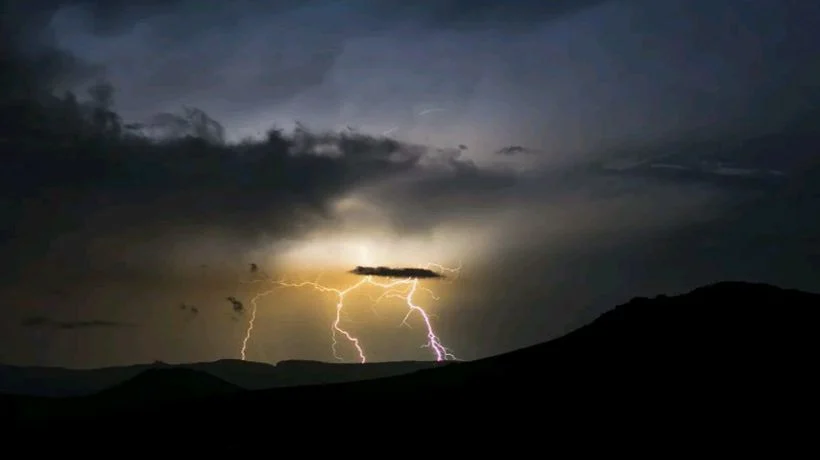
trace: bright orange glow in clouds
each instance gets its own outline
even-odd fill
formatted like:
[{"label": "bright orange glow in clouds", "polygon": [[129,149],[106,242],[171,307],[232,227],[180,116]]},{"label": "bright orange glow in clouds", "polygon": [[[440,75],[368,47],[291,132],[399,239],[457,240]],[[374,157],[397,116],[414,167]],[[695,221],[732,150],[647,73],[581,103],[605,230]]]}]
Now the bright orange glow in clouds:
[{"label": "bright orange glow in clouds", "polygon": [[[305,288],[313,290],[319,293],[332,294],[335,302],[335,314],[331,326],[331,338],[333,354],[336,359],[343,360],[339,350],[340,341],[347,342],[355,353],[357,360],[362,363],[367,362],[367,355],[358,337],[342,327],[341,320],[348,294],[367,287],[375,288],[379,291],[379,295],[370,299],[376,304],[386,299],[400,299],[408,310],[401,324],[406,325],[414,314],[420,318],[426,332],[426,341],[424,346],[430,349],[432,355],[438,361],[453,360],[458,359],[441,341],[437,335],[429,313],[420,305],[419,294],[425,294],[430,299],[439,300],[430,288],[422,285],[422,280],[414,278],[390,279],[365,276],[345,287],[334,287],[313,281],[290,282],[283,279],[275,280],[263,274],[262,278],[248,282],[254,284],[267,284],[270,288],[260,291],[252,297],[250,317],[240,350],[240,358],[245,361],[248,343],[252,338],[260,302],[280,290],[288,288],[294,289]],[[433,263],[426,263],[419,267],[435,271],[445,276],[445,281],[437,282],[449,282],[460,274],[461,266],[451,268]],[[373,262],[365,245],[359,245],[360,260],[368,266]]]}]

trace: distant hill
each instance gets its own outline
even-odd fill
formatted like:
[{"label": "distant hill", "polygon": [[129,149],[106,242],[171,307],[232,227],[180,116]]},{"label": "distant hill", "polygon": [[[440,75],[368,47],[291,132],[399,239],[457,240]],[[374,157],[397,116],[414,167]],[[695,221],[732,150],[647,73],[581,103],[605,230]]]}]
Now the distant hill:
[{"label": "distant hill", "polygon": [[85,398],[97,400],[121,400],[138,401],[171,400],[192,397],[199,397],[231,392],[242,391],[240,387],[225,381],[206,372],[190,369],[173,367],[162,369],[149,369],[122,383]]},{"label": "distant hill", "polygon": [[73,369],[44,367],[0,366],[0,393],[55,397],[81,396],[95,393],[128,380],[148,370],[174,368],[183,368],[202,371],[245,389],[262,389],[289,386],[336,383],[405,374],[439,365],[434,362],[401,362],[369,363],[363,366],[338,363],[327,363],[315,361],[284,361],[272,364],[226,359],[213,362],[194,363],[174,365],[160,362],[149,364],[91,369]]},{"label": "distant hill", "polygon": [[[727,282],[703,287],[679,296],[634,299],[604,314],[591,323],[555,340],[485,359],[422,370],[406,375],[357,382],[226,393],[163,407],[147,405],[122,416],[176,423],[209,420],[222,420],[268,413],[281,413],[289,407],[311,407],[318,403],[332,403],[337,410],[349,409],[382,411],[398,407],[414,411],[468,399],[483,410],[549,411],[551,407],[577,401],[621,399],[630,403],[677,404],[719,399],[721,404],[739,400],[744,404],[753,393],[755,407],[762,407],[768,397],[797,398],[815,391],[812,364],[820,339],[816,332],[820,295],[761,284]],[[124,396],[155,388],[161,381],[136,382]],[[360,405],[356,401],[391,401],[388,405]]]}]

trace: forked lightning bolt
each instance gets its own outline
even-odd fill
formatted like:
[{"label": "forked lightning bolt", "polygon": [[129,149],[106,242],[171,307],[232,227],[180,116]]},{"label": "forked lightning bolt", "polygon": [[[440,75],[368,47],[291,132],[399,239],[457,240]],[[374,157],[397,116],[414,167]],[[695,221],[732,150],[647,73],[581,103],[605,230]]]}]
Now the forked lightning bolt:
[{"label": "forked lightning bolt", "polygon": [[[423,308],[415,303],[414,296],[419,291],[426,291],[433,299],[438,300],[434,293],[429,289],[420,285],[419,278],[408,278],[384,282],[380,281],[373,276],[368,276],[344,289],[335,288],[323,285],[316,281],[309,281],[293,283],[282,280],[257,280],[252,282],[266,281],[276,285],[271,289],[257,293],[251,300],[251,314],[240,351],[241,360],[246,360],[247,345],[251,337],[260,299],[273,293],[282,288],[311,288],[323,293],[332,293],[336,296],[335,316],[331,326],[332,349],[335,359],[342,360],[338,353],[339,338],[342,337],[350,343],[355,350],[361,363],[367,362],[367,358],[359,339],[341,327],[341,320],[347,294],[367,285],[383,289],[382,294],[373,301],[378,302],[384,299],[402,299],[409,309],[402,322],[404,326],[413,313],[417,313],[421,318],[426,330],[427,341],[424,347],[429,347],[437,361],[458,360],[441,342],[434,330],[430,316]],[[424,268],[456,274],[460,272],[461,267],[449,268],[437,264],[429,263]]]}]

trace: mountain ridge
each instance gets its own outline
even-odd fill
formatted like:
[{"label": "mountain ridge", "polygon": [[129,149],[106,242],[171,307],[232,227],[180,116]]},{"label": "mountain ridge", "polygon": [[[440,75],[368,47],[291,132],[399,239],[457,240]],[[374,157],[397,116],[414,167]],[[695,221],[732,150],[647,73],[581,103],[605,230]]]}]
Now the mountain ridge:
[{"label": "mountain ridge", "polygon": [[[352,368],[352,364],[303,360],[285,360],[275,363],[244,361],[237,359],[221,359],[213,361],[169,364],[163,362],[145,363],[89,369],[76,369],[59,367],[0,365],[0,393],[52,397],[68,397],[89,395],[125,381],[145,371],[160,368],[185,368],[203,371],[246,389],[257,389],[281,386],[339,382],[357,378],[375,378],[414,371],[422,368],[436,366],[436,362],[420,361],[376,362]],[[322,381],[316,382],[316,373],[323,375]]]},{"label": "mountain ridge", "polygon": [[[213,417],[245,417],[268,411],[283,411],[297,403],[331,402],[341,409],[362,409],[361,401],[463,401],[484,394],[484,406],[499,409],[514,406],[513,402],[526,402],[530,411],[557,403],[554,395],[582,395],[586,398],[606,398],[613,390],[635,401],[647,401],[659,395],[679,394],[690,398],[699,392],[728,401],[738,399],[737,388],[773,391],[776,386],[761,377],[776,376],[780,385],[789,387],[788,397],[795,398],[808,392],[809,362],[820,339],[813,333],[817,323],[820,294],[781,288],[760,283],[725,282],[701,287],[677,296],[636,297],[603,314],[590,323],[554,340],[490,357],[406,374],[362,381],[222,393],[160,405],[148,405],[127,411],[100,413],[100,421],[127,418],[172,420],[176,423]],[[63,415],[70,416],[72,412],[65,405]]]},{"label": "mountain ridge", "polygon": [[[653,398],[675,398],[700,404],[714,399],[743,405],[742,393],[754,391],[761,405],[767,395],[799,401],[813,390],[810,365],[820,340],[814,332],[820,304],[820,294],[777,287],[760,283],[724,282],[700,287],[676,296],[636,297],[603,314],[590,323],[553,340],[490,357],[393,376],[354,382],[308,385],[246,391],[217,391],[196,399],[188,398],[115,411],[108,407],[82,408],[74,397],[68,405],[42,405],[39,412],[73,417],[79,412],[98,414],[93,423],[135,419],[179,423],[211,419],[246,417],[265,412],[284,412],[320,402],[334,404],[340,411],[349,409],[383,411],[390,405],[360,405],[365,401],[461,401],[465,402],[483,394],[482,407],[503,410],[525,404],[528,410],[544,410],[563,402],[562,398],[607,401],[614,392],[627,401],[650,404]],[[18,406],[18,413],[25,413],[30,400]],[[410,405],[411,410],[421,410],[425,405]]]}]

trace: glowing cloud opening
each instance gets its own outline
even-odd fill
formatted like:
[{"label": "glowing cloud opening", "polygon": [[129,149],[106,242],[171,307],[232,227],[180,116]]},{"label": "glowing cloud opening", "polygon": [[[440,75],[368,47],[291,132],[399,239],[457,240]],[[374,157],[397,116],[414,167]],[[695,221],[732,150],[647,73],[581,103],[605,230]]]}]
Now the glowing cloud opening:
[{"label": "glowing cloud opening", "polygon": [[[408,310],[402,321],[401,325],[408,325],[408,321],[413,313],[418,314],[424,323],[427,341],[423,346],[430,349],[436,361],[457,360],[459,359],[443,344],[434,329],[430,316],[427,311],[416,303],[414,296],[419,291],[427,292],[435,301],[439,299],[430,289],[420,285],[420,277],[408,277],[386,281],[376,280],[377,275],[367,274],[359,281],[343,289],[330,287],[315,281],[307,281],[294,283],[283,280],[273,280],[267,277],[249,282],[252,283],[267,283],[275,285],[270,289],[259,292],[251,299],[251,314],[240,350],[241,360],[247,360],[247,347],[252,335],[260,300],[283,288],[310,288],[323,293],[332,293],[336,296],[335,313],[331,326],[332,353],[337,360],[343,360],[338,350],[340,336],[355,349],[359,363],[367,363],[367,357],[365,351],[358,338],[341,326],[341,320],[347,294],[365,286],[374,286],[383,290],[380,296],[372,300],[377,303],[385,299],[401,299],[406,305]],[[449,268],[438,264],[428,263],[422,268],[412,269],[439,274],[442,279],[445,272],[456,276],[460,273],[461,267]],[[359,246],[362,256],[365,260],[369,260],[367,247]]]}]

